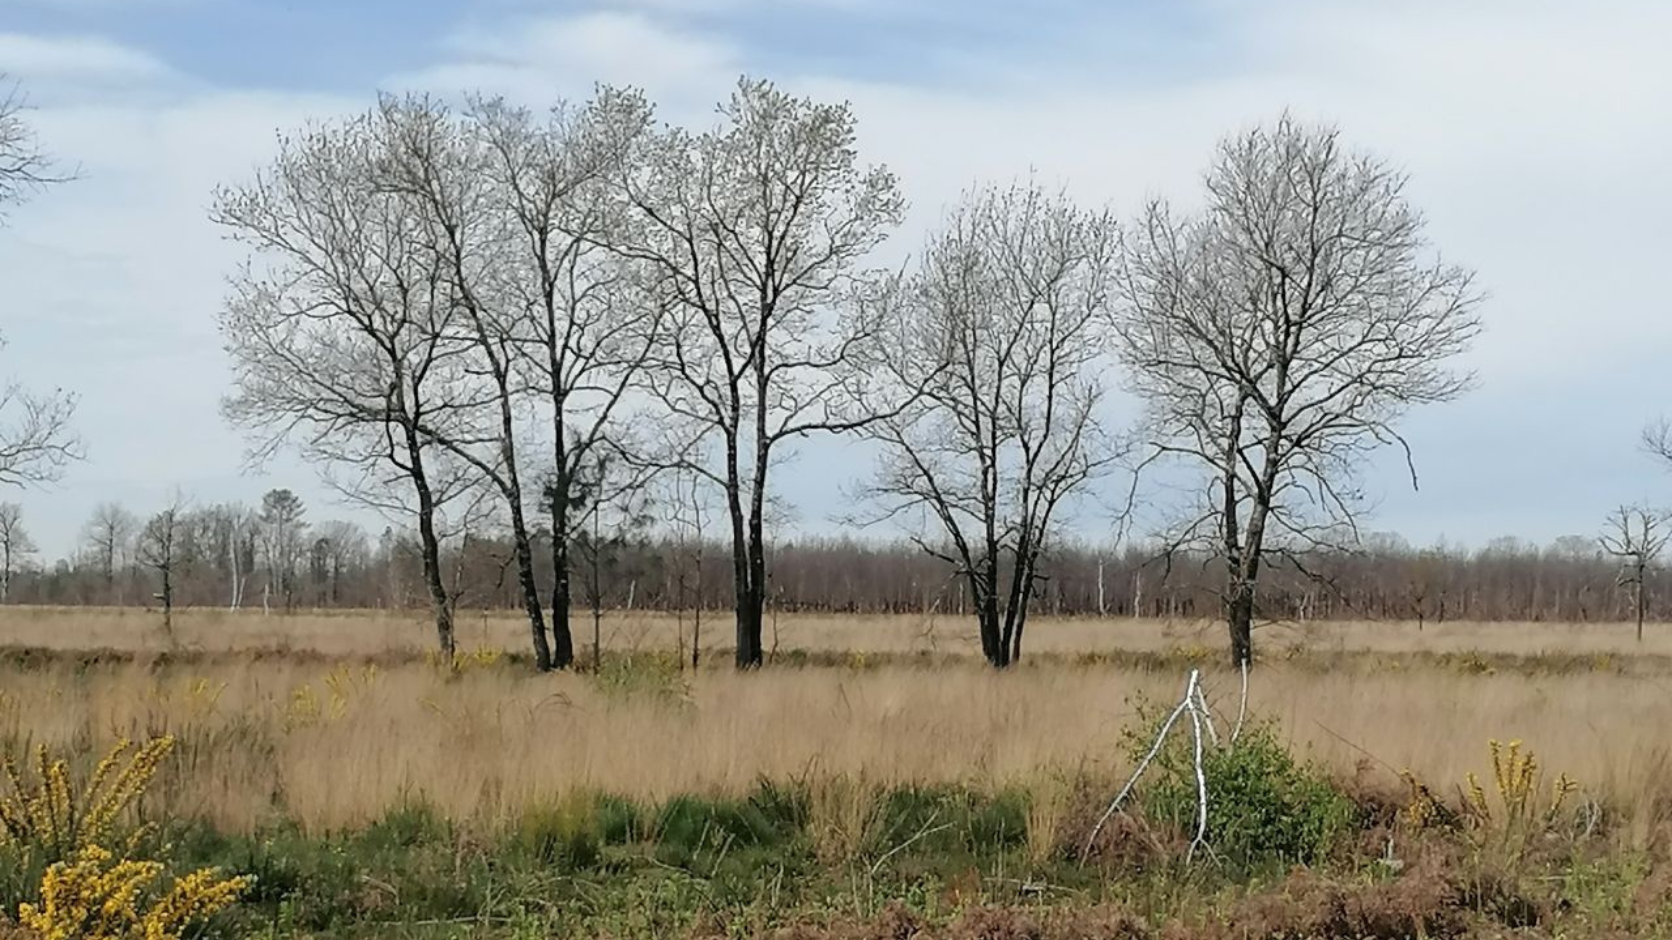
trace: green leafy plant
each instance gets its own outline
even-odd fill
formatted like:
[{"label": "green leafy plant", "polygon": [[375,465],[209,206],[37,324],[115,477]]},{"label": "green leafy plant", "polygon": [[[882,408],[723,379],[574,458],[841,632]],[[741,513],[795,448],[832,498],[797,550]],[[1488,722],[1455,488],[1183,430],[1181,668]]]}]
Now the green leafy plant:
[{"label": "green leafy plant", "polygon": [[[1257,724],[1245,728],[1235,743],[1204,747],[1202,767],[1207,786],[1207,843],[1215,856],[1241,871],[1290,864],[1314,864],[1324,859],[1338,838],[1350,829],[1356,812],[1351,801],[1334,787],[1318,768],[1295,759],[1269,726]],[[1149,821],[1194,833],[1200,812],[1192,741],[1188,735],[1173,735],[1156,758],[1139,793],[1140,807]],[[1150,736],[1137,735],[1132,738],[1135,761],[1143,756],[1159,725],[1151,726]]]}]

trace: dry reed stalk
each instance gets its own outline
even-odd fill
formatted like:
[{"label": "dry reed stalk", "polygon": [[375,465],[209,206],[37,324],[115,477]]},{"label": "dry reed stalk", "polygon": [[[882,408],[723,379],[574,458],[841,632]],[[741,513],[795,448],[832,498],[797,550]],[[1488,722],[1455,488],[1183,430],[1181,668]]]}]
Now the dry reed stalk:
[{"label": "dry reed stalk", "polygon": [[[1112,778],[1131,771],[1117,752],[1119,731],[1132,719],[1134,695],[1160,701],[1176,695],[1176,676],[1105,665],[1024,668],[1000,677],[979,666],[777,669],[746,677],[715,670],[691,678],[688,696],[623,695],[577,675],[538,676],[513,666],[473,670],[453,681],[417,663],[383,668],[367,681],[345,682],[329,663],[267,659],[151,668],[143,664],[0,666],[0,742],[107,748],[120,738],[173,733],[179,747],[157,791],[181,811],[244,830],[284,813],[312,831],[363,825],[404,800],[420,797],[457,821],[494,820],[573,791],[603,791],[655,802],[681,792],[745,793],[759,779],[854,778],[875,786],[950,782],[1034,788],[1065,765]],[[1390,768],[1409,768],[1427,781],[1459,781],[1480,766],[1485,740],[1524,739],[1553,772],[1566,772],[1633,816],[1624,821],[1640,842],[1660,837],[1672,816],[1672,781],[1666,773],[1665,682],[1604,672],[1541,676],[1475,675],[1434,666],[1381,672],[1370,657],[1336,674],[1268,666],[1256,675],[1250,707],[1302,751],[1347,773],[1369,753]],[[1205,671],[1208,695],[1221,710],[1236,698],[1235,673]]]}]

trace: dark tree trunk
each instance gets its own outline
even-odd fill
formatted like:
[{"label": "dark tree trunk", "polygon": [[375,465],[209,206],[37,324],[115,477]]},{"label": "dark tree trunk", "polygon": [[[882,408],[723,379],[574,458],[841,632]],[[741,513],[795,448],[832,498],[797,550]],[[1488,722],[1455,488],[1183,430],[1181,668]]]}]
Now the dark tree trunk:
[{"label": "dark tree trunk", "polygon": [[520,505],[520,494],[511,498],[513,531],[519,584],[524,603],[524,608],[529,621],[536,668],[542,672],[552,668],[553,663],[544,621],[544,616],[534,573],[532,549]]},{"label": "dark tree trunk", "polygon": [[727,502],[732,531],[732,549],[735,615],[735,666],[741,670],[757,669],[765,662],[762,635],[764,604],[764,585],[755,581],[756,573],[760,568],[756,554],[760,540],[762,479],[753,480],[751,511],[746,523],[742,498],[742,482],[738,464],[739,454],[735,437],[727,439],[728,476],[727,485]]},{"label": "dark tree trunk", "polygon": [[418,517],[423,576],[430,596],[440,652],[447,663],[451,664],[457,656],[452,606],[442,579],[439,545],[434,519],[436,507],[433,493],[428,483],[416,429],[407,428],[410,475],[418,498]]},{"label": "dark tree trunk", "polygon": [[698,596],[697,601],[693,614],[693,629],[691,659],[691,665],[694,672],[700,667],[701,633],[701,624],[703,604],[701,589],[699,579]]},{"label": "dark tree trunk", "polygon": [[[514,443],[514,416],[512,412],[509,379],[498,359],[494,358],[498,388],[501,423],[501,456],[504,463],[503,491],[509,510],[519,588],[529,625],[536,668],[543,672],[552,668],[552,659],[545,626],[542,604],[535,576],[533,554],[523,506],[523,496]],[[490,348],[484,333],[482,340],[484,348]]]},{"label": "dark tree trunk", "polygon": [[740,669],[752,669],[760,667],[764,661],[763,634],[764,608],[764,598],[747,584],[742,584],[736,592],[737,621],[736,626],[736,666]]},{"label": "dark tree trunk", "polygon": [[989,579],[984,583],[979,579],[971,582],[974,593],[972,599],[977,609],[978,624],[984,655],[989,664],[996,668],[1005,668],[1009,663],[1009,639],[1004,634],[995,591]]},{"label": "dark tree trunk", "polygon": [[1233,589],[1226,602],[1225,609],[1230,641],[1232,666],[1236,668],[1251,667],[1253,663],[1252,625],[1254,604],[1253,588],[1252,584],[1240,584]]},{"label": "dark tree trunk", "polygon": [[170,564],[161,567],[161,597],[163,609],[163,624],[165,633],[172,637],[172,612],[173,590]]},{"label": "dark tree trunk", "polygon": [[569,519],[567,503],[567,480],[560,474],[551,497],[552,540],[551,551],[553,570],[552,615],[552,667],[559,669],[569,669],[574,663],[574,646],[570,615],[572,599],[569,558]]}]

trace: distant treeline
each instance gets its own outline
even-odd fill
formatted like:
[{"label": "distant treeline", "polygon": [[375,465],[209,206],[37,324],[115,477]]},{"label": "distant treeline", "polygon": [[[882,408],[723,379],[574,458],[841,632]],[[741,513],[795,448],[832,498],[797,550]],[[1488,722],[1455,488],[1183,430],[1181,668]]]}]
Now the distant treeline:
[{"label": "distant treeline", "polygon": [[[1360,551],[1316,552],[1276,564],[1262,579],[1262,617],[1293,620],[1332,619],[1603,621],[1629,618],[1632,592],[1619,584],[1619,566],[1590,539],[1571,535],[1545,547],[1514,539],[1497,539],[1481,549],[1413,548],[1395,537],[1379,536]],[[173,563],[175,605],[283,609],[324,608],[420,609],[427,603],[416,539],[392,528],[375,535],[350,522],[310,523],[289,491],[274,491],[259,511],[236,505],[184,510]],[[969,602],[950,566],[906,542],[815,536],[777,542],[770,551],[770,605],[778,610],[844,613],[968,613]],[[1043,614],[1080,616],[1217,617],[1222,577],[1214,559],[1162,555],[1139,544],[1110,549],[1082,543],[1062,546],[1044,559],[1036,609]],[[728,546],[647,534],[591,543],[583,536],[574,548],[574,603],[609,608],[729,608],[734,602]],[[24,561],[11,576],[9,604],[148,606],[159,589],[157,571],[145,563],[142,526],[116,507],[105,506],[88,527],[83,550],[49,565]],[[446,554],[446,580],[460,607],[517,609],[521,603],[508,539],[472,536],[454,540]],[[1672,618],[1672,575],[1650,572],[1650,617]],[[542,545],[539,578],[550,578]]]}]

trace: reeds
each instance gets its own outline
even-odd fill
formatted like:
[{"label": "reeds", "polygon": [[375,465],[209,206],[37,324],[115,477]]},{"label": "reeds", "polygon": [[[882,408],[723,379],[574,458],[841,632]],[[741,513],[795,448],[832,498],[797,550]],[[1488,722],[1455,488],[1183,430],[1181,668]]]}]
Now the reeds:
[{"label": "reeds", "polygon": [[[38,744],[104,752],[120,740],[172,735],[177,743],[155,791],[167,810],[239,832],[285,817],[313,832],[361,826],[418,797],[451,820],[493,822],[576,792],[611,793],[651,803],[687,793],[744,794],[763,780],[834,781],[821,810],[834,842],[862,838],[864,811],[842,801],[839,788],[966,783],[994,789],[1018,785],[1035,795],[1036,824],[1061,811],[1049,794],[1059,767],[1113,780],[1125,771],[1119,734],[1134,718],[1134,700],[1174,693],[1178,676],[1112,665],[1027,665],[1002,676],[977,665],[781,668],[743,676],[723,670],[627,682],[619,676],[541,675],[504,662],[453,674],[416,662],[372,669],[273,657],[192,665],[17,663],[0,665],[0,740],[19,754]],[[1423,781],[1457,782],[1480,767],[1477,741],[1517,738],[1629,815],[1624,821],[1642,841],[1672,824],[1664,726],[1665,693],[1658,682],[1607,672],[1552,675],[1478,674],[1439,665],[1388,671],[1364,656],[1336,673],[1265,666],[1254,675],[1254,713],[1273,720],[1287,743],[1347,775],[1361,762],[1411,770]],[[1235,676],[1208,672],[1208,695],[1222,706],[1233,703]]]}]

